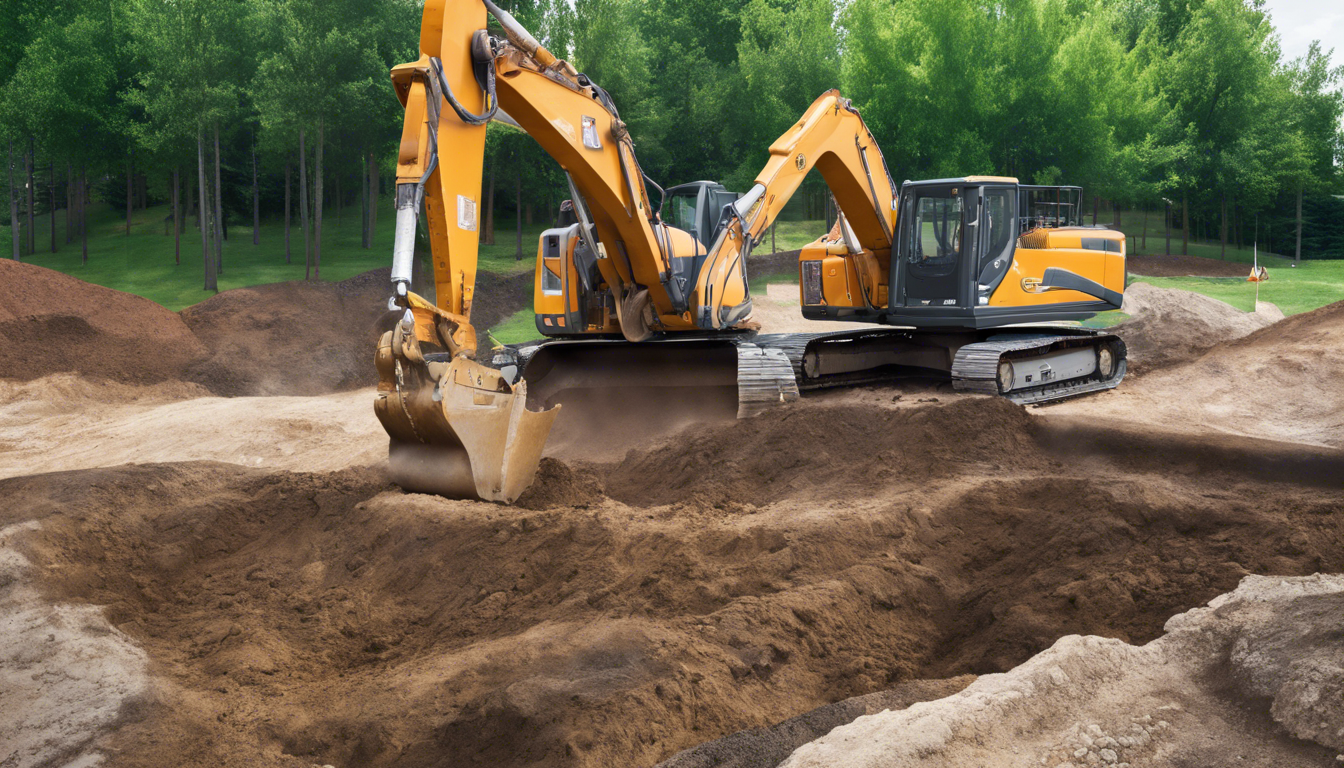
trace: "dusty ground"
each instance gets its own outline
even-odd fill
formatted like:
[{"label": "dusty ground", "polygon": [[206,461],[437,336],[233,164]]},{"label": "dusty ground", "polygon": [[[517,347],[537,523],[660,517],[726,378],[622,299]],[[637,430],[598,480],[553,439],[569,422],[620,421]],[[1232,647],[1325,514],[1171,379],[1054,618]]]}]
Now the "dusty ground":
[{"label": "dusty ground", "polygon": [[[552,451],[533,487],[514,508],[401,493],[385,479],[383,438],[364,388],[309,397],[220,397],[188,376],[140,384],[66,373],[0,387],[0,679],[23,680],[22,697],[0,701],[0,765],[35,766],[73,758],[115,766],[565,765],[774,766],[796,748],[859,716],[984,691],[985,675],[1010,671],[1069,635],[1097,635],[1136,645],[1160,638],[1166,620],[1234,589],[1247,574],[1294,576],[1344,571],[1340,359],[1344,317],[1339,305],[1243,333],[1209,313],[1181,314],[1182,297],[1152,295],[1147,314],[1167,313],[1161,329],[1190,324],[1209,345],[1176,364],[1159,362],[1172,337],[1148,333],[1154,362],[1114,393],[1032,411],[917,383],[827,393],[745,422],[694,425],[679,434],[630,437],[631,451],[596,463],[580,452]],[[1240,693],[1220,718],[1166,718],[1200,739],[1222,738],[1224,724],[1294,747],[1257,694]],[[1331,765],[1334,752],[1306,745],[1293,754],[1300,765]],[[1147,765],[1204,765],[1189,758]],[[1195,702],[1194,686],[1172,700]]]}]

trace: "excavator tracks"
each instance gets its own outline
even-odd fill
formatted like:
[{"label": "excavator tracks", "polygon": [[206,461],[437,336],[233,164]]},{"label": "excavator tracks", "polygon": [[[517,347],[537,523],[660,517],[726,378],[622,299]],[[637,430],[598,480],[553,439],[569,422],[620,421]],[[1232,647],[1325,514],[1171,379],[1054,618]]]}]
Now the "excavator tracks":
[{"label": "excavator tracks", "polygon": [[[1089,329],[1064,326],[969,332],[884,328],[830,333],[748,334],[731,338],[682,338],[633,344],[617,339],[556,340],[517,345],[496,356],[495,366],[514,365],[527,381],[534,408],[584,398],[606,411],[616,400],[628,400],[633,413],[646,404],[656,404],[660,410],[688,407],[701,411],[712,401],[712,413],[745,418],[799,398],[802,392],[917,377],[951,381],[957,391],[1003,396],[1019,404],[1041,404],[1113,388],[1122,381],[1126,368],[1124,343],[1116,336]],[[999,380],[1004,362],[1011,364],[1015,380],[1006,387]],[[1103,348],[1109,355],[1109,366],[1102,366],[1098,356]]]},{"label": "excavator tracks", "polygon": [[[1114,388],[1122,381],[1127,370],[1126,347],[1118,336],[1095,331],[1079,331],[1062,335],[1055,328],[1044,332],[998,333],[983,341],[965,345],[956,351],[951,374],[954,388],[960,391],[1002,395],[1013,402],[1025,405],[1048,403]],[[1041,373],[1055,373],[1052,362],[1079,360],[1090,362],[1082,374],[1057,378]],[[999,372],[1006,362],[1029,380],[1006,391]],[[1101,358],[1109,354],[1109,364],[1102,365]]]}]

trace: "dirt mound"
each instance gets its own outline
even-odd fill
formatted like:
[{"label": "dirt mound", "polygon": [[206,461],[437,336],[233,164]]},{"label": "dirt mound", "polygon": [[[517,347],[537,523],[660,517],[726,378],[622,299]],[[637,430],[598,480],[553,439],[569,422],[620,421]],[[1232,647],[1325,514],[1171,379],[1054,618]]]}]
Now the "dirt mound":
[{"label": "dirt mound", "polygon": [[[209,358],[192,366],[186,377],[224,396],[319,395],[377,384],[373,359],[378,337],[394,321],[385,308],[390,291],[390,268],[381,268],[338,283],[296,281],[229,290],[182,311],[182,318],[209,350]],[[482,332],[531,302],[532,274],[504,278],[483,272],[479,275],[472,321]]]},{"label": "dirt mound", "polygon": [[1130,274],[1159,277],[1176,276],[1231,277],[1248,277],[1252,266],[1247,264],[1203,257],[1174,255],[1128,255],[1127,260],[1127,267]]},{"label": "dirt mound", "polygon": [[688,501],[698,504],[763,504],[792,496],[820,493],[841,499],[864,495],[899,476],[944,474],[950,467],[965,463],[1019,461],[1035,451],[1031,437],[1032,419],[1023,408],[997,398],[976,398],[914,408],[878,410],[858,405],[821,405],[804,402],[775,409],[745,421],[692,427],[647,450],[633,451],[608,474],[607,493],[629,505],[650,506]]},{"label": "dirt mound", "polygon": [[209,349],[209,358],[192,366],[186,377],[221,395],[315,395],[377,384],[373,354],[386,310],[390,270],[382,268],[339,283],[295,281],[228,290],[180,312],[187,326]]},{"label": "dirt mound", "polygon": [[1332,766],[1335,752],[1344,747],[1343,673],[1337,662],[1344,650],[1344,576],[1317,576],[1295,579],[1248,577],[1235,592],[1169,620],[1166,635],[1142,647],[1094,637],[1071,636],[1007,674],[981,678],[960,693],[943,700],[861,718],[796,751],[780,768],[866,768],[870,766],[923,766],[991,768],[1028,765],[1068,768],[1087,765],[1181,765]]},{"label": "dirt mound", "polygon": [[[1193,456],[1185,443],[1062,441],[1056,428],[998,400],[969,400],[860,418],[837,407],[798,408],[741,423],[741,447],[715,429],[694,430],[687,442],[689,467],[661,461],[658,447],[610,468],[546,462],[532,493],[533,510],[401,493],[376,468],[299,475],[210,463],[146,465],[0,479],[0,525],[39,521],[15,540],[48,600],[105,606],[107,620],[143,648],[158,676],[151,702],[95,743],[135,765],[441,765],[445,759],[503,766],[593,766],[651,764],[700,743],[917,679],[1008,670],[1069,633],[1101,634],[1136,643],[1157,637],[1166,618],[1232,588],[1248,572],[1289,575],[1344,570],[1344,526],[1330,469],[1310,471],[1313,483],[1271,471],[1281,460],[1311,468],[1314,456],[1271,456],[1258,473],[1218,452]],[[676,506],[632,508],[613,498],[611,475],[638,469],[686,487]],[[694,502],[696,473],[711,479],[728,503]],[[784,470],[752,455],[768,447],[799,463]],[[1224,436],[1252,455],[1262,444]]]},{"label": "dirt mound", "polygon": [[1114,328],[1126,343],[1131,372],[1142,373],[1175,363],[1190,360],[1220,343],[1242,337],[1282,319],[1283,315],[1272,305],[1262,302],[1255,313],[1243,312],[1221,301],[1192,292],[1160,288],[1144,283],[1135,283],[1126,289],[1122,311],[1134,318]]},{"label": "dirt mound", "polygon": [[1186,361],[1155,370],[1105,396],[1052,407],[1051,412],[1144,423],[1157,423],[1194,433],[1212,430],[1241,435],[1339,448],[1344,448],[1344,339],[1344,301],[1282,320],[1241,338],[1221,343]]},{"label": "dirt mound", "polygon": [[180,379],[188,367],[206,355],[206,350],[176,314],[146,299],[99,286],[41,267],[5,259],[0,260],[0,377],[26,381],[58,372],[75,372],[87,377],[142,384]]},{"label": "dirt mound", "polygon": [[479,272],[471,311],[472,321],[484,344],[484,332],[507,319],[516,312],[533,307],[534,276],[531,271],[509,277],[487,272]]}]

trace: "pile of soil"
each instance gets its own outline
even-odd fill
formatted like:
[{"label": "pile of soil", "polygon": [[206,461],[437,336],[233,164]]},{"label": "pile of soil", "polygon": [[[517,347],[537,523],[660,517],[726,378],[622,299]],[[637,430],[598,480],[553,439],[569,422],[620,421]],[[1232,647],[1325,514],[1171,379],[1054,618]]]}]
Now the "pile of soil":
[{"label": "pile of soil", "polygon": [[848,768],[855,766],[1002,768],[1031,765],[1065,768],[1092,765],[1185,765],[1334,766],[1336,752],[1344,747],[1344,674],[1337,662],[1344,650],[1344,576],[1314,576],[1292,579],[1248,577],[1235,591],[1168,621],[1166,635],[1142,647],[1094,637],[1068,637],[1008,674],[979,679],[957,695],[915,708],[863,717],[797,750],[780,768]]},{"label": "pile of soil", "polygon": [[1251,265],[1203,257],[1175,255],[1129,255],[1126,260],[1128,272],[1132,274],[1157,277],[1182,276],[1227,277],[1248,277]]},{"label": "pile of soil", "polygon": [[183,321],[208,349],[208,357],[190,368],[185,377],[220,395],[315,395],[377,384],[373,353],[385,319],[391,268],[375,270],[338,283],[292,281],[229,290],[181,311]]},{"label": "pile of soil", "polygon": [[749,256],[747,264],[747,273],[749,278],[753,279],[779,275],[793,275],[795,284],[799,268],[798,261],[801,251],[796,250],[757,254],[753,253]]},{"label": "pile of soil", "polygon": [[1283,314],[1272,304],[1260,302],[1255,313],[1246,313],[1224,302],[1193,292],[1155,287],[1146,283],[1135,283],[1126,288],[1122,310],[1132,318],[1113,329],[1126,341],[1130,370],[1139,374],[1178,362],[1193,359],[1218,344],[1240,338],[1283,319]]},{"label": "pile of soil", "polygon": [[149,384],[183,378],[187,369],[206,355],[208,351],[176,314],[147,299],[98,286],[43,267],[2,259],[0,263],[0,378],[27,381],[59,372],[75,372],[87,377],[124,383]]},{"label": "pile of soil", "polygon": [[[911,680],[1005,671],[1073,632],[1143,642],[1158,636],[1167,617],[1232,589],[1247,572],[1292,576],[1344,569],[1344,526],[1332,480],[1344,467],[1338,453],[1270,454],[1264,466],[1285,462],[1311,468],[1303,478],[1246,468],[1266,445],[1226,436],[1223,454],[1194,452],[1188,442],[1155,438],[1151,427],[1108,441],[1071,439],[1040,418],[997,400],[926,404],[868,420],[825,404],[740,423],[741,448],[718,425],[690,429],[683,437],[686,465],[663,443],[609,466],[545,464],[528,509],[402,493],[376,468],[301,475],[206,462],[128,466],[0,480],[0,526],[37,522],[15,539],[49,600],[105,606],[106,619],[145,650],[162,683],[94,745],[134,765],[399,765],[595,766],[651,764],[697,744]],[[639,469],[683,490],[663,495]],[[651,497],[622,502],[641,482]],[[697,501],[697,475],[714,491]]]},{"label": "pile of soil", "polygon": [[[295,281],[228,290],[176,314],[142,297],[94,285],[43,267],[6,260],[0,261],[0,379],[28,381],[59,372],[72,372],[99,380],[142,385],[181,381],[202,385],[211,393],[224,396],[317,395],[377,384],[373,357],[378,335],[392,322],[386,311],[391,269],[377,269],[338,283]],[[532,274],[503,277],[485,272],[479,274],[472,320],[483,331],[531,304]]]},{"label": "pile of soil", "polygon": [[531,271],[509,277],[489,272],[478,272],[471,313],[472,321],[483,341],[485,331],[504,321],[517,312],[533,307],[534,275]]},{"label": "pile of soil", "polygon": [[1219,344],[1203,354],[1146,377],[1128,398],[1127,410],[1137,407],[1149,411],[1143,418],[1192,421],[1228,432],[1344,448],[1344,339],[1344,302],[1338,302],[1273,324],[1241,338]]}]

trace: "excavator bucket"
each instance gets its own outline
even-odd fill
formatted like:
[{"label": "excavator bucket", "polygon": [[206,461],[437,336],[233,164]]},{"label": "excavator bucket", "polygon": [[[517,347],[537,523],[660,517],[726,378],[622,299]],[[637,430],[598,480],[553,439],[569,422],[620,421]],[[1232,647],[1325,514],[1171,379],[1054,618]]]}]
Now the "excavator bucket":
[{"label": "excavator bucket", "polygon": [[526,381],[511,385],[500,372],[464,356],[422,353],[414,314],[408,310],[403,320],[380,338],[376,359],[379,381],[375,412],[390,437],[389,460],[392,479],[405,490],[509,503],[515,500],[532,482],[558,407],[538,412],[527,409]]}]

